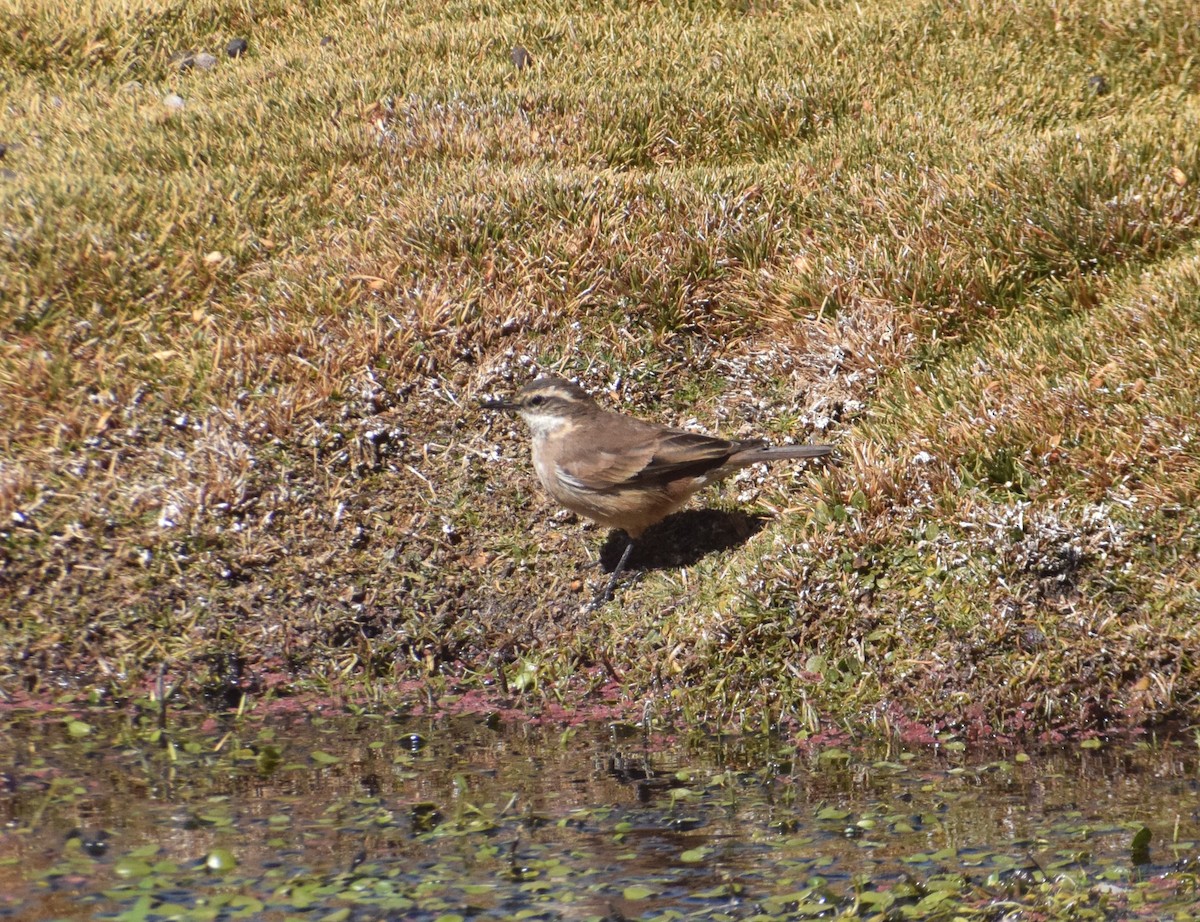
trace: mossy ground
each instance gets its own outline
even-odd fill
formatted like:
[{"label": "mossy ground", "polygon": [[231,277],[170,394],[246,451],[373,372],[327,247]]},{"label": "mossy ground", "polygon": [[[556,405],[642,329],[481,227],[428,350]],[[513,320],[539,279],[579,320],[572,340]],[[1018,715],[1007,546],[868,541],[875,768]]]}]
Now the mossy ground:
[{"label": "mossy ground", "polygon": [[[383,701],[404,680],[467,687],[517,675],[524,693],[563,698],[620,678],[629,702],[712,722],[816,726],[909,723],[988,734],[1088,731],[1195,717],[1198,708],[1200,319],[1200,26],[1193,3],[719,3],[568,7],[539,3],[94,3],[26,2],[0,10],[4,175],[0,182],[0,595],[0,687],[46,695],[76,689],[122,696],[157,674],[191,679],[225,663],[250,686],[266,672]],[[583,613],[604,533],[563,516],[537,491],[518,425],[480,412],[475,398],[516,386],[540,369],[578,378],[611,406],[727,434],[834,441],[835,466],[743,478],[705,498],[741,529],[731,550],[670,552],[596,614]],[[215,68],[181,71],[171,56],[195,48],[218,54]],[[245,57],[223,55],[235,35],[250,41]],[[533,63],[518,71],[510,53],[520,43]]]}]

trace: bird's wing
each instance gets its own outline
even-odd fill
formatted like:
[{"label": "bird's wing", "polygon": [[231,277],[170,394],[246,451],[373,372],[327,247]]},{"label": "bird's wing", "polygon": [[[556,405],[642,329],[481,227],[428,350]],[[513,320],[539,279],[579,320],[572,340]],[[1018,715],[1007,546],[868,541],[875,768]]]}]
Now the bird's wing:
[{"label": "bird's wing", "polygon": [[600,449],[559,467],[560,476],[582,488],[605,490],[635,485],[646,486],[665,483],[688,476],[699,476],[722,465],[742,445],[718,438],[679,430],[663,430],[654,426],[631,425],[623,428],[619,438],[614,438],[613,443],[622,446],[616,450]]},{"label": "bird's wing", "polygon": [[721,438],[678,430],[670,430],[660,435],[650,460],[635,478],[642,482],[663,482],[691,476],[699,476],[724,464],[740,445]]}]

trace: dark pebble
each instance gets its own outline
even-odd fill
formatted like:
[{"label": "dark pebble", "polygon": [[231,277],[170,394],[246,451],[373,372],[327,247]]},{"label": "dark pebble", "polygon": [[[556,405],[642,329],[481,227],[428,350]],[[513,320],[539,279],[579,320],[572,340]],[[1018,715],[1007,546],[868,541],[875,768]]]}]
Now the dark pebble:
[{"label": "dark pebble", "polygon": [[84,836],[82,840],[82,847],[86,854],[92,857],[99,857],[104,855],[108,849],[108,833],[103,830],[94,834]]},{"label": "dark pebble", "polygon": [[248,42],[243,38],[235,38],[230,40],[226,47],[226,53],[229,57],[234,58],[240,57],[245,54],[248,48]]},{"label": "dark pebble", "polygon": [[1097,74],[1088,78],[1088,87],[1095,95],[1100,96],[1106,95],[1109,91],[1109,85],[1107,79],[1102,75]]},{"label": "dark pebble", "polygon": [[524,70],[532,64],[532,57],[525,47],[516,44],[511,51],[511,59],[515,67],[519,70]]},{"label": "dark pebble", "polygon": [[333,44],[335,41],[334,37],[330,35],[326,35],[321,38],[319,43],[321,47],[326,47]]}]

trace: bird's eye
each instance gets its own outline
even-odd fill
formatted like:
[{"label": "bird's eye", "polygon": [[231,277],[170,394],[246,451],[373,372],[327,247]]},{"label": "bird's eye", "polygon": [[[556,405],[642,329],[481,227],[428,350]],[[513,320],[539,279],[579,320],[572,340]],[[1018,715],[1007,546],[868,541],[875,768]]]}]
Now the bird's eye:
[{"label": "bird's eye", "polygon": [[545,397],[538,395],[530,398],[529,403],[532,406],[538,406],[542,405],[545,401]]}]

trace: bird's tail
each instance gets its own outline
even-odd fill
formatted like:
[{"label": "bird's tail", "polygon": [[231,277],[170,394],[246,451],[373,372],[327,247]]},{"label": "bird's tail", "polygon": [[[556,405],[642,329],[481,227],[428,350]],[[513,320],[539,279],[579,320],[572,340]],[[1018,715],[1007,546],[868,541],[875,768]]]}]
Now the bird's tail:
[{"label": "bird's tail", "polygon": [[730,460],[739,466],[792,459],[807,459],[824,457],[832,453],[832,445],[787,445],[770,447],[761,445],[750,445],[733,455]]}]

